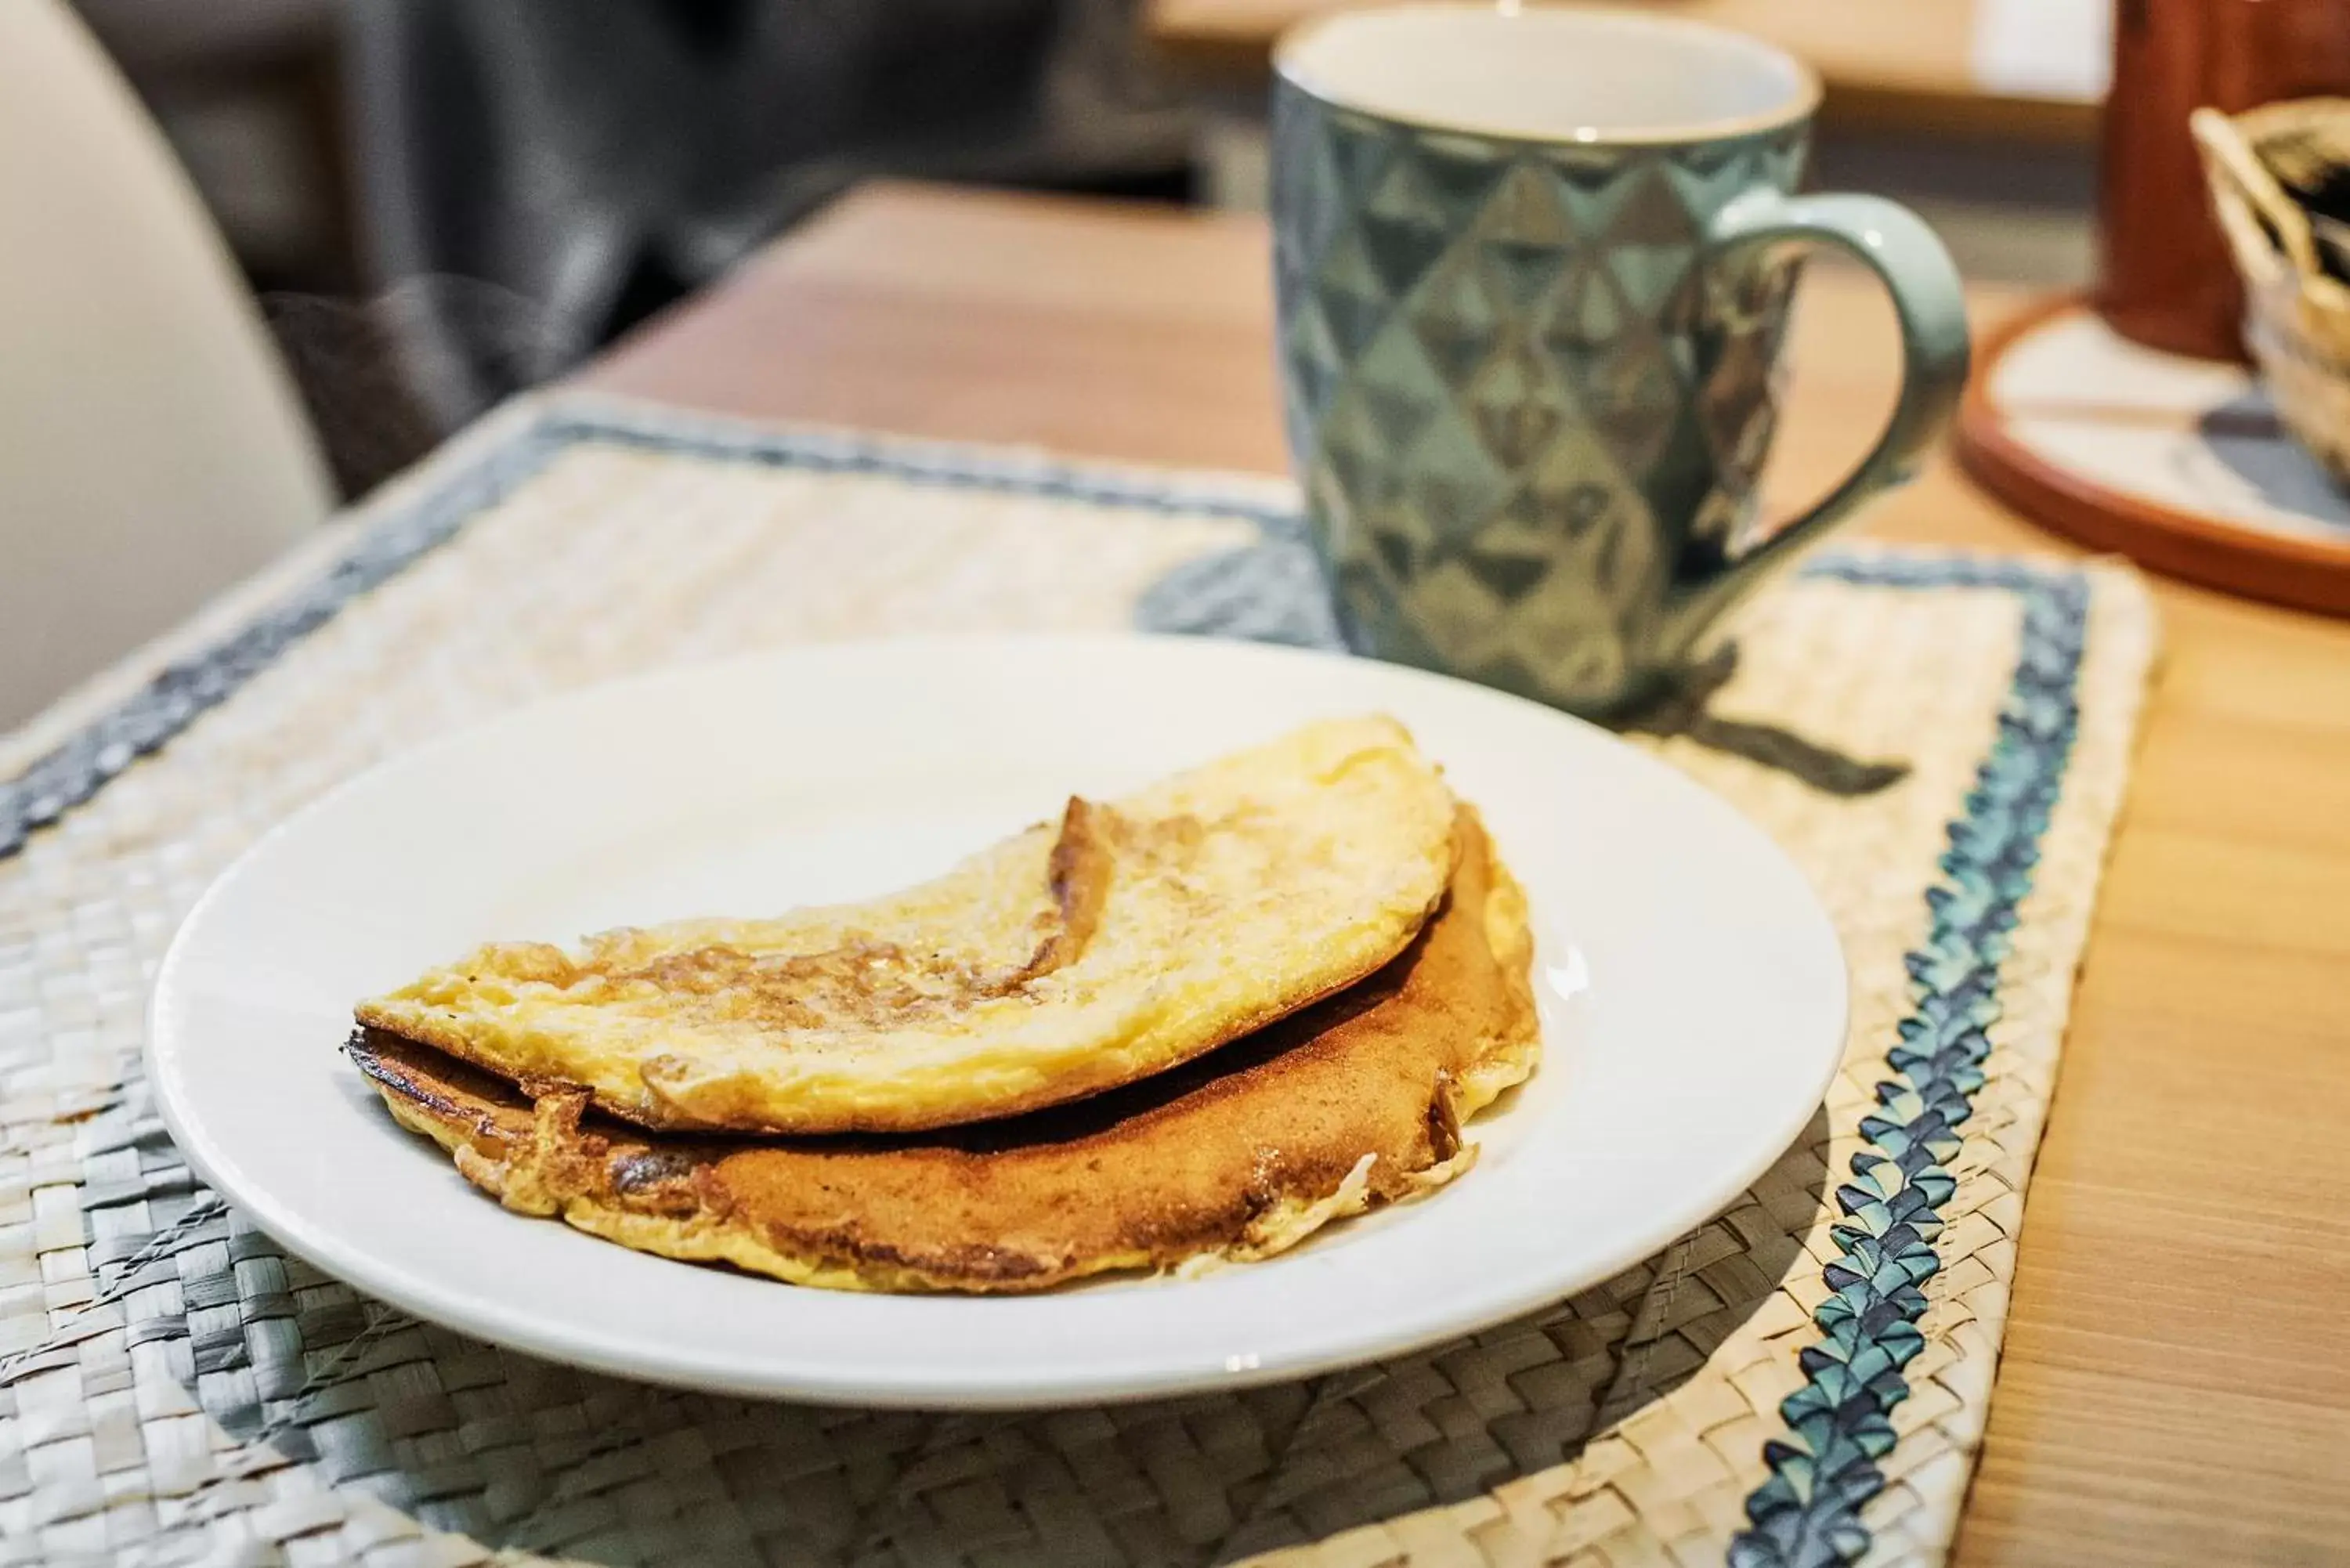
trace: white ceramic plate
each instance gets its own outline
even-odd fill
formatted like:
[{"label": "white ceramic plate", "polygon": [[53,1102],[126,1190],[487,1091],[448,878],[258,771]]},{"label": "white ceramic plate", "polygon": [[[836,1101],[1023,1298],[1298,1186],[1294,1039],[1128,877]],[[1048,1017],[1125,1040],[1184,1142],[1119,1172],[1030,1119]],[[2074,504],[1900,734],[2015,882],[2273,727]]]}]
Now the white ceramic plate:
[{"label": "white ceramic plate", "polygon": [[[833,646],[685,669],[577,693],[425,746],[339,788],[269,834],[200,901],[165,958],[150,1019],[151,1075],[171,1129],[196,1170],[293,1251],[380,1298],[486,1339],[619,1375],[736,1393],[880,1405],[1000,1407],[1107,1399],[1289,1377],[1398,1353],[1519,1314],[1613,1275],[1726,1205],[1799,1134],[1820,1103],[1842,1044],[1847,986],[1836,937],[1797,871],[1717,797],[1595,728],[1489,690],[1369,661],[1202,639],[921,639]],[[835,1293],[660,1260],[505,1211],[465,1185],[439,1148],[398,1128],[340,1052],[353,1002],[489,938],[552,938],[698,913],[755,913],[868,894],[923,877],[1081,794],[1113,794],[1318,716],[1384,710],[1401,717],[1487,821],[1533,899],[1547,1054],[1537,1077],[1476,1123],[1481,1165],[1432,1198],[1330,1229],[1291,1255],[1188,1281],[1132,1280],[1006,1300]]]}]

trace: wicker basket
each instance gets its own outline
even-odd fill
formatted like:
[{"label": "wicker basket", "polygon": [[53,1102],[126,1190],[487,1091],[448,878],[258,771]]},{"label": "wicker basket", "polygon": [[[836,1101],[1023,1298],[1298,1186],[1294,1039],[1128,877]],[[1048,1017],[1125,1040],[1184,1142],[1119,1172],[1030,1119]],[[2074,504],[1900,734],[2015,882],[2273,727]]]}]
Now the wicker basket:
[{"label": "wicker basket", "polygon": [[2191,120],[2217,212],[2247,292],[2245,338],[2285,425],[2340,483],[2350,487],[2350,287],[2326,271],[2309,213],[2287,193],[2264,160],[2263,148],[2316,140],[2350,142],[2350,99],[2326,99],[2279,102],[2230,117],[2210,109],[2198,109]]}]

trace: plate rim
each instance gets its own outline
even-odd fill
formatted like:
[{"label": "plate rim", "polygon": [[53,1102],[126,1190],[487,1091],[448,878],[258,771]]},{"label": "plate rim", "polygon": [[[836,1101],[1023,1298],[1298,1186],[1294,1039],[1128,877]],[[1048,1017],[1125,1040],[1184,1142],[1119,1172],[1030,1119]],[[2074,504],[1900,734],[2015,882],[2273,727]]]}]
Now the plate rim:
[{"label": "plate rim", "polygon": [[[835,1407],[983,1411],[1061,1408],[1209,1394],[1293,1381],[1402,1355],[1519,1317],[1652,1256],[1731,1203],[1782,1157],[1817,1114],[1840,1068],[1851,1016],[1851,969],[1843,941],[1810,879],[1782,846],[1728,800],[1666,763],[1581,718],[1473,681],[1404,665],[1296,646],[1166,633],[978,633],[866,637],[793,644],[667,664],[515,704],[396,751],[331,785],[271,825],[215,875],[176,927],[149,993],[141,1062],[158,1112],[178,1151],[208,1188],[288,1251],[333,1278],[416,1317],[550,1361],[643,1383],[724,1396],[779,1399]],[[615,693],[813,657],[856,659],[876,650],[1116,648],[1128,651],[1139,645],[1290,663],[1366,666],[1385,676],[1577,728],[1722,818],[1768,857],[1796,893],[1835,971],[1833,1049],[1824,1048],[1815,1086],[1719,1197],[1696,1198],[1666,1209],[1579,1271],[1575,1282],[1533,1280],[1518,1290],[1477,1296],[1475,1309],[1390,1321],[1385,1332],[1333,1331],[1320,1351],[1200,1367],[1167,1363],[1152,1375],[990,1381],[983,1366],[955,1382],[915,1376],[884,1385],[863,1372],[836,1376],[813,1361],[793,1375],[700,1365],[689,1353],[649,1359],[615,1341],[546,1325],[497,1304],[488,1293],[438,1286],[295,1213],[265,1186],[255,1187],[183,1112],[163,1021],[189,960],[191,936],[268,847],[377,779],[516,721],[610,700]]]}]

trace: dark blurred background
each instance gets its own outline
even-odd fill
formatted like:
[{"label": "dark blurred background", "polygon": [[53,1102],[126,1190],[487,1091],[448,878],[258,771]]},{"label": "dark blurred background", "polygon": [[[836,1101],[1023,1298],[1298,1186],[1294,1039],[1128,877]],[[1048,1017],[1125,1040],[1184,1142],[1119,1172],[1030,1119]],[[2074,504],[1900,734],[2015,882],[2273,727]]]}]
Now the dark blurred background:
[{"label": "dark blurred background", "polygon": [[562,371],[865,176],[895,174],[1180,201],[1196,197],[1193,114],[1145,59],[1133,0],[73,0],[184,161],[258,296],[299,382],[343,493],[359,493],[505,394]]},{"label": "dark blurred background", "polygon": [[[564,371],[865,177],[895,175],[1252,208],[1265,195],[1262,67],[1223,77],[1152,56],[1149,0],[70,0],[157,119],[224,234],[291,368],[341,495],[359,494],[506,395]],[[2071,286],[2089,275],[2089,149],[1930,134],[1877,135],[1862,115],[1825,126],[1814,169],[1824,183],[1883,191],[1914,205],[1941,230],[1971,275]],[[2031,39],[2030,57],[2070,58]],[[2100,0],[2043,0],[2075,12]]]}]

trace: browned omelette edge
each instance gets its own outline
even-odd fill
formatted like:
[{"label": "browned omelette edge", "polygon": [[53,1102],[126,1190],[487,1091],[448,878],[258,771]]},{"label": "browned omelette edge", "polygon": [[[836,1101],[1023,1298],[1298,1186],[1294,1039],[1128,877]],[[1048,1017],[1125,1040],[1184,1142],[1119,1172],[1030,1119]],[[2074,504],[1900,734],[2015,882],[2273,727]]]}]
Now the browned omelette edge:
[{"label": "browned omelette edge", "polygon": [[[770,1134],[911,1133],[1023,1116],[1139,1081],[1132,1071],[1095,1071],[1072,1063],[1025,1093],[992,1095],[979,1109],[923,1113],[896,1106],[824,1117],[801,1116],[786,1126],[747,1107],[718,1084],[703,1083],[687,1092],[672,1059],[658,1055],[643,1063],[637,1073],[640,1092],[624,1098],[600,1089],[595,1095],[596,1108],[638,1127],[661,1132],[755,1136]],[[991,981],[985,994],[996,994],[1074,961],[1094,933],[1110,869],[1109,836],[1120,818],[1115,808],[1072,796],[1058,824],[1038,824],[1029,833],[1055,832],[1049,864],[1055,918],[1024,968]],[[1427,908],[1360,963],[1328,978],[1326,983],[1268,992],[1257,1005],[1234,1012],[1217,1034],[1158,1065],[1158,1072],[1202,1056],[1360,984],[1403,952],[1435,915],[1460,862],[1461,838],[1456,832],[1451,845],[1452,863]],[[510,1082],[527,1077],[470,1039],[464,1028],[434,1016],[400,1017],[365,1001],[354,1010],[359,1025],[434,1048]],[[569,963],[562,950],[547,947],[551,964]]]},{"label": "browned omelette edge", "polygon": [[[400,1123],[446,1147],[467,1179],[521,1212],[559,1216],[577,1228],[660,1256],[729,1264],[796,1283],[847,1289],[1006,1293],[1039,1290],[1102,1272],[1198,1268],[1279,1253],[1335,1220],[1443,1186],[1475,1160],[1461,1124],[1533,1070],[1541,1044],[1528,974],[1533,950],[1523,895],[1464,809],[1461,837],[1478,850],[1456,869],[1453,905],[1481,890],[1482,921],[1449,905],[1413,947],[1352,995],[1341,996],[1206,1059],[1107,1096],[1022,1119],[922,1137],[774,1139],[754,1143],[646,1136],[588,1113],[584,1091],[539,1084],[535,1104],[495,1080],[410,1045],[356,1038],[350,1050]],[[1366,1073],[1383,1134],[1312,1126],[1265,1147],[1284,1091],[1345,1105]],[[1486,999],[1485,1014],[1451,1067],[1430,1067],[1415,1032],[1455,1023],[1439,986]],[[1252,1127],[1256,1140],[1202,1191],[1195,1170],[1164,1168],[1176,1150],[1234,1135]],[[864,1198],[832,1223],[808,1223],[809,1191],[831,1191],[836,1176]],[[1164,1180],[1169,1192],[1108,1191],[1121,1178]],[[1038,1210],[1066,1231],[1038,1238]],[[1379,1083],[1407,1070],[1419,1087]]]}]

